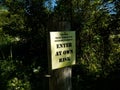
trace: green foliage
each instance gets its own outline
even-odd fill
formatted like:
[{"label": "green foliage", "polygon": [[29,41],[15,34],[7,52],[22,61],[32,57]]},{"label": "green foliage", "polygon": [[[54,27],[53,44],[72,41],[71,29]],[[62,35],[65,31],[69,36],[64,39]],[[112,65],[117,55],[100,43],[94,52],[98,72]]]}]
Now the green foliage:
[{"label": "green foliage", "polygon": [[19,66],[20,64],[21,63],[16,60],[16,63],[15,60],[11,60],[9,59],[7,60],[0,60],[0,66],[1,64],[0,69],[1,72],[0,76],[0,80],[1,86],[0,84],[1,89],[6,90],[30,90],[31,89],[30,84],[29,80],[28,82],[28,77],[25,73],[24,71],[20,71]]},{"label": "green foliage", "polygon": [[29,81],[25,81],[24,79],[24,81],[19,79],[16,77],[14,77],[14,78],[8,81],[8,87],[7,85],[8,89],[9,90],[31,90],[30,86],[30,82]]},{"label": "green foliage", "polygon": [[[46,72],[47,72],[48,68],[47,63],[48,65],[47,58],[48,60],[47,53],[47,32],[53,30],[59,30],[57,25],[59,21],[67,21],[71,23],[71,30],[76,30],[77,54],[77,65],[73,67],[73,82],[74,90],[108,90],[112,89],[108,86],[113,84],[113,88],[116,85],[111,82],[115,80],[120,80],[119,74],[120,68],[120,44],[119,46],[120,40],[120,17],[119,0],[57,0],[56,3],[57,4],[54,9],[50,10],[52,4],[49,3],[49,7],[44,6],[46,1],[52,2],[49,0],[31,0],[31,2],[26,2],[18,0],[6,0],[0,7],[0,90],[36,90],[41,89],[45,90],[44,87],[46,82],[43,77]],[[110,14],[109,8],[109,4],[113,4],[114,8],[115,14]]]}]

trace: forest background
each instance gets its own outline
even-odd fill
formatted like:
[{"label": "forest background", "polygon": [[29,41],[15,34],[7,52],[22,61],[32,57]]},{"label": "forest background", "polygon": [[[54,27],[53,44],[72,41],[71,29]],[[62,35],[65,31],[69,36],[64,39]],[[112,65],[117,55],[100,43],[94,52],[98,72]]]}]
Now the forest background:
[{"label": "forest background", "polygon": [[45,90],[44,88],[46,85],[47,78],[43,76],[47,73],[48,68],[47,45],[47,33],[50,31],[57,30],[58,22],[69,22],[72,30],[76,31],[76,37],[77,63],[72,68],[72,84],[73,90],[116,90],[120,89],[119,85],[120,77],[120,0],[0,0],[0,90]]}]

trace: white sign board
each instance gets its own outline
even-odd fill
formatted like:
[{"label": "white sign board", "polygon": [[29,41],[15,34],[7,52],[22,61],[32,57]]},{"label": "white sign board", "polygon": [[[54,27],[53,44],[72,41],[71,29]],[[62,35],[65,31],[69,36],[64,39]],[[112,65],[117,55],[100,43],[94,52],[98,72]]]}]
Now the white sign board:
[{"label": "white sign board", "polygon": [[64,67],[73,65],[75,64],[76,56],[76,44],[75,39],[76,41],[75,36],[75,31],[62,31],[58,32],[50,32],[50,37],[51,53],[51,65],[52,69],[56,69]]}]

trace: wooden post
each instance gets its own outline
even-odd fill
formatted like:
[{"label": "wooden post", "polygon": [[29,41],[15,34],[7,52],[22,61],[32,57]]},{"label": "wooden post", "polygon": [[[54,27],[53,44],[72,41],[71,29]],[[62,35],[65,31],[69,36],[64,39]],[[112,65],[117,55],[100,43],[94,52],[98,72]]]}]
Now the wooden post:
[{"label": "wooden post", "polygon": [[[49,79],[49,90],[72,90],[72,84],[71,80],[72,74],[72,68],[70,67],[66,67],[62,68],[54,70],[50,70],[49,72],[51,76]],[[58,31],[65,31],[68,30],[66,31],[70,30],[70,23],[66,22],[59,22],[61,23],[57,23],[59,24],[57,30]]]},{"label": "wooden post", "polygon": [[54,70],[52,71],[52,75],[49,82],[50,88],[50,90],[72,90],[71,76],[72,71],[71,73],[72,70],[71,67],[65,67],[60,69]]}]

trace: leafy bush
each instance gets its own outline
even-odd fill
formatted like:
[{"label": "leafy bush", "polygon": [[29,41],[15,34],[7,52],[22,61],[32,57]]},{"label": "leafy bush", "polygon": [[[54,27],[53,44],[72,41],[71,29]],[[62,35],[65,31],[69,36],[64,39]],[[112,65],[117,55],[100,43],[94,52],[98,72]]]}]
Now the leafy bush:
[{"label": "leafy bush", "polygon": [[31,90],[30,85],[30,83],[27,76],[24,71],[25,70],[20,69],[19,65],[20,63],[20,62],[8,59],[9,60],[1,60],[0,63],[0,72],[1,70],[0,77],[0,89],[3,90]]}]

